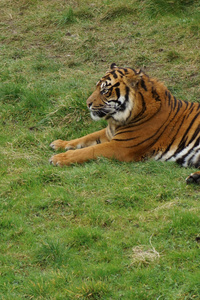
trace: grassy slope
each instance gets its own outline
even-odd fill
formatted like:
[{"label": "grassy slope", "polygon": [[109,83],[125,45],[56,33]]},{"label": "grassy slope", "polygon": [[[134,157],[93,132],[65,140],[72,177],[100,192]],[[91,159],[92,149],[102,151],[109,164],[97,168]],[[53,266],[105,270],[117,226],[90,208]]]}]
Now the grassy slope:
[{"label": "grassy slope", "polygon": [[199,208],[200,188],[196,186],[185,186],[184,178],[192,171],[173,164],[153,162],[126,164],[104,159],[66,168],[54,168],[48,165],[48,159],[52,154],[48,144],[56,138],[74,138],[105,126],[105,122],[95,123],[90,119],[84,102],[97,81],[106,71],[110,63],[114,62],[122,66],[143,67],[150,74],[164,81],[177,97],[193,101],[199,101],[199,16],[200,8],[197,1],[184,7],[182,1],[164,1],[164,9],[162,1],[113,1],[39,1],[35,0],[9,1],[3,0],[0,5],[2,34],[1,39],[3,57],[1,61],[2,85],[0,92],[1,100],[0,137],[1,159],[1,207],[0,211],[1,239],[1,266],[0,289],[2,299],[129,299],[198,299],[200,294],[199,245],[196,239],[199,235]]}]

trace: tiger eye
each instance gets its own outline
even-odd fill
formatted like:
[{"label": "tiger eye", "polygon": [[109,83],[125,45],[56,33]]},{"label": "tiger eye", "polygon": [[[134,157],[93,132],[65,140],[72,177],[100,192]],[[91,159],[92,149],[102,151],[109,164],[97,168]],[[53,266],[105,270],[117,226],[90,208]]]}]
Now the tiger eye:
[{"label": "tiger eye", "polygon": [[109,90],[105,89],[101,91],[101,94],[107,94],[109,92],[107,91]]}]

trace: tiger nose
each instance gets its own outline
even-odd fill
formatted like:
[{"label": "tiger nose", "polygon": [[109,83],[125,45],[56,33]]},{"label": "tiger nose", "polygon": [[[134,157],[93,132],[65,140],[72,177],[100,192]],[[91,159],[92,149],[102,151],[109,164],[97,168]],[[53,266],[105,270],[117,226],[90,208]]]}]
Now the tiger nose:
[{"label": "tiger nose", "polygon": [[92,102],[88,103],[87,104],[88,108],[91,108],[92,104]]},{"label": "tiger nose", "polygon": [[89,109],[90,108],[91,108],[92,105],[92,101],[88,98],[86,102]]}]

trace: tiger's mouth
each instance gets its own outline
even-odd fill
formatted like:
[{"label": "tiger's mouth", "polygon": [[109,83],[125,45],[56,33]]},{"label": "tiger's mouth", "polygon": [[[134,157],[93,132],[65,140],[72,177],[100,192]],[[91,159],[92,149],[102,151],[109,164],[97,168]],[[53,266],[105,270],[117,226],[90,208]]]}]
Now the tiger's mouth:
[{"label": "tiger's mouth", "polygon": [[91,116],[93,120],[99,120],[105,117],[107,114],[105,111],[99,110],[92,110],[90,113]]},{"label": "tiger's mouth", "polygon": [[127,107],[128,102],[126,103],[124,102],[122,103],[118,101],[115,101],[114,106],[112,102],[109,107],[107,106],[103,107],[100,109],[89,108],[90,112],[91,118],[96,121],[102,119],[108,120],[111,118],[116,121],[124,120],[124,118],[126,118],[127,113],[129,114],[131,109],[132,109],[132,105],[131,107]]},{"label": "tiger's mouth", "polygon": [[115,109],[105,108],[101,108],[103,109],[96,110],[94,109],[90,110],[90,113],[93,120],[98,120],[103,119],[107,120],[111,118],[116,114],[116,110]]}]

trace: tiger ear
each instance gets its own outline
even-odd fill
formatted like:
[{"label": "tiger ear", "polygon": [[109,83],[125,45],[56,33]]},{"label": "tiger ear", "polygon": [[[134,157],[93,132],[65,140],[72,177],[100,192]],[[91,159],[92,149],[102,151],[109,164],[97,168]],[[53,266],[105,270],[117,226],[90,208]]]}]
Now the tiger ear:
[{"label": "tiger ear", "polygon": [[141,76],[144,75],[143,71],[141,70],[143,69],[136,69],[136,74]]},{"label": "tiger ear", "polygon": [[110,69],[113,70],[115,68],[117,68],[117,65],[114,63],[113,62],[110,66]]},{"label": "tiger ear", "polygon": [[125,77],[126,84],[130,87],[134,88],[141,79],[144,74],[141,70],[132,70],[132,72],[131,72],[127,75]]}]

